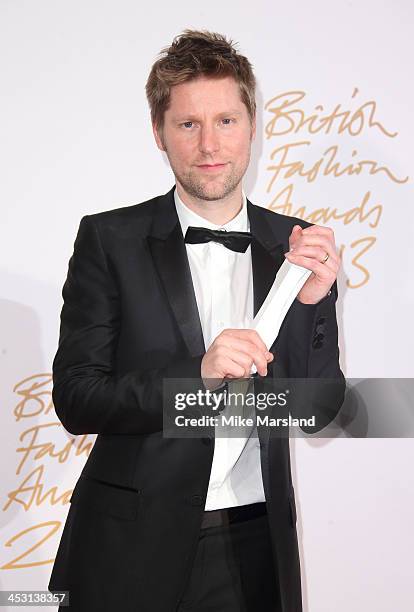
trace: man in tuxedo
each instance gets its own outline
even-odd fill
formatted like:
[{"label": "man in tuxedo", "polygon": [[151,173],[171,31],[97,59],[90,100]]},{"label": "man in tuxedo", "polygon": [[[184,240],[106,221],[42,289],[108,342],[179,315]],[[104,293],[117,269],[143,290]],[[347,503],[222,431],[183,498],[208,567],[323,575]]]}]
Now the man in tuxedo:
[{"label": "man in tuxedo", "polygon": [[[175,186],[166,194],[142,203],[82,217],[64,288],[59,347],[53,363],[53,399],[58,417],[71,434],[97,433],[96,442],[72,494],[71,504],[49,583],[50,591],[69,590],[69,608],[78,612],[168,612],[189,610],[301,612],[302,606],[294,489],[291,480],[288,437],[272,437],[268,427],[257,425],[251,435],[240,438],[199,437],[169,438],[163,435],[164,381],[171,379],[190,379],[194,390],[207,391],[234,379],[248,379],[253,365],[257,370],[256,385],[284,377],[329,379],[337,382],[335,393],[326,398],[326,423],[336,415],[343,397],[343,376],[340,370],[335,306],[339,263],[332,231],[252,205],[242,190],[242,179],[249,164],[251,144],[256,132],[255,80],[250,63],[222,35],[186,30],[152,66],[146,87],[156,145],[166,153],[175,177]],[[290,308],[270,352],[251,325],[285,258],[312,271]]]}]

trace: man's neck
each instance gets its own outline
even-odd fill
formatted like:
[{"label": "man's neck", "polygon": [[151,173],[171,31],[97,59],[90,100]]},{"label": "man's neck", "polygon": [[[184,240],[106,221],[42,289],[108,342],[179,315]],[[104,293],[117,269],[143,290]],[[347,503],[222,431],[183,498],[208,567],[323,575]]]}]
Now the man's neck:
[{"label": "man's neck", "polygon": [[200,216],[212,223],[219,226],[224,225],[233,219],[241,210],[243,202],[242,189],[241,184],[237,187],[235,191],[222,199],[209,201],[196,198],[188,194],[177,181],[176,186],[178,195],[182,202],[191,210]]}]

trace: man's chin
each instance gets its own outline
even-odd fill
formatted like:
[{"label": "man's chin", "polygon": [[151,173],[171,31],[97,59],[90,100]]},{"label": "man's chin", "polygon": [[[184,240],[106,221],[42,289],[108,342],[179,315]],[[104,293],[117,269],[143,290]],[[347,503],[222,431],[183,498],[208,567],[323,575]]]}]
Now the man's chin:
[{"label": "man's chin", "polygon": [[237,186],[238,185],[198,185],[193,187],[190,192],[193,196],[199,198],[197,199],[210,202],[224,199],[234,192]]},{"label": "man's chin", "polygon": [[195,194],[198,199],[203,201],[210,202],[218,201],[223,199],[229,195],[229,192],[223,191],[219,192],[213,193],[207,193],[203,192]]}]

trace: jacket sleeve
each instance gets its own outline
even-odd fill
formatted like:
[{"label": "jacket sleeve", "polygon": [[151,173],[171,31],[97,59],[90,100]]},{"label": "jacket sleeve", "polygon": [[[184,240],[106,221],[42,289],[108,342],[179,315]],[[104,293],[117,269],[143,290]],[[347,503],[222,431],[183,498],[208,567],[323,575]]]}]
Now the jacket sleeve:
[{"label": "jacket sleeve", "polygon": [[315,305],[303,304],[296,299],[293,303],[283,325],[275,348],[276,358],[282,361],[284,370],[290,378],[294,395],[291,399],[291,416],[308,418],[314,415],[316,423],[315,427],[301,428],[307,433],[314,433],[320,431],[336,417],[343,403],[345,390],[345,380],[339,364],[338,330],[336,314],[337,286],[335,281],[329,294]]},{"label": "jacket sleeve", "polygon": [[60,332],[58,349],[53,362],[53,387],[52,396],[57,416],[68,431],[74,434],[94,433],[103,434],[144,434],[163,430],[163,379],[168,378],[185,378],[194,380],[194,391],[204,387],[200,375],[202,355],[176,361],[163,368],[129,372],[121,375],[115,373],[114,362],[121,321],[121,297],[117,288],[115,278],[102,246],[98,231],[91,217],[85,216],[81,220],[62,293],[64,302],[61,314]]}]

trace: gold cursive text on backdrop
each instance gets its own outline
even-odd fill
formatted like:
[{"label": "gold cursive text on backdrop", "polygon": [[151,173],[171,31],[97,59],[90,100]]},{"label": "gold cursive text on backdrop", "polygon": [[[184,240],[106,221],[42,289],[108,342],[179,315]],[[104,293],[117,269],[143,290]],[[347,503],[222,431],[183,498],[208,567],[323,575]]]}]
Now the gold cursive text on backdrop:
[{"label": "gold cursive text on backdrop", "polygon": [[[369,130],[373,131],[382,138],[393,139],[399,134],[387,128],[378,117],[377,103],[373,100],[357,102],[358,88],[354,88],[350,104],[335,103],[328,111],[320,103],[311,111],[307,110],[307,93],[302,90],[286,91],[271,98],[264,106],[270,117],[265,127],[265,135],[268,140],[276,138],[283,141],[269,151],[269,163],[266,170],[270,174],[265,190],[271,197],[268,208],[279,213],[300,218],[312,224],[330,225],[334,224],[366,226],[366,233],[352,238],[349,243],[337,245],[339,254],[344,261],[348,277],[346,281],[348,287],[354,289],[364,286],[370,280],[369,262],[372,249],[377,242],[377,235],[372,231],[377,229],[382,217],[384,204],[372,195],[373,189],[367,183],[367,179],[386,180],[397,186],[407,183],[410,177],[401,175],[389,166],[369,156],[361,155],[353,144],[350,152],[335,142],[327,142],[333,138],[347,139],[362,138]],[[342,200],[344,181],[353,181],[364,180],[364,193],[359,202],[344,206],[321,204],[321,194],[325,193],[320,182],[330,180],[330,185],[341,185],[338,199]],[[306,185],[318,187],[318,203],[313,205],[295,202],[294,189],[300,182]],[[300,133],[303,139],[293,141],[290,139]]]},{"label": "gold cursive text on backdrop", "polygon": [[[15,505],[24,511],[35,510],[46,505],[53,507],[60,505],[68,505],[73,489],[60,490],[57,485],[47,486],[47,468],[54,462],[61,464],[74,459],[88,457],[94,442],[88,434],[68,438],[69,434],[62,436],[63,430],[61,423],[57,420],[49,420],[54,414],[51,389],[52,377],[51,373],[39,373],[21,380],[13,388],[19,399],[13,411],[16,422],[31,421],[29,426],[20,433],[16,452],[20,458],[15,473],[19,478],[15,485],[7,494],[7,500],[2,509],[4,513]],[[0,569],[20,569],[53,563],[54,559],[29,560],[32,554],[51,542],[51,538],[56,537],[62,522],[53,520],[35,524],[15,534],[3,544],[7,547],[19,546],[19,554],[1,566]],[[33,544],[33,534],[39,534],[39,539]],[[27,548],[21,553],[21,548],[24,544],[27,540]],[[43,418],[47,418],[47,422],[37,422]]]}]

